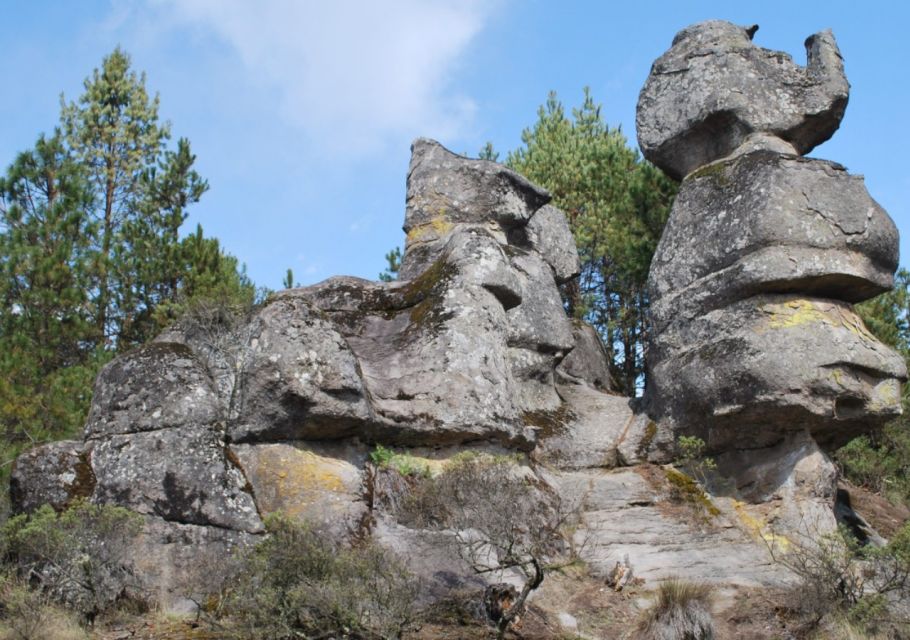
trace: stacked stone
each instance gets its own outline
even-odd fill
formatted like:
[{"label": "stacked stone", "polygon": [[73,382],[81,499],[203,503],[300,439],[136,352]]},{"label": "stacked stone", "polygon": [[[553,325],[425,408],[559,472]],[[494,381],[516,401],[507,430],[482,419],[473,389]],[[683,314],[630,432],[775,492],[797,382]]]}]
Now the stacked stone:
[{"label": "stacked stone", "polygon": [[900,413],[900,382],[906,379],[904,360],[870,334],[851,306],[890,289],[898,262],[898,232],[888,215],[869,195],[862,180],[834,162],[801,157],[833,134],[842,119],[849,91],[839,50],[830,31],[820,32],[806,40],[808,66],[799,68],[786,54],[759,48],[751,41],[757,27],[743,27],[713,20],[686,28],[675,37],[672,47],[656,61],[639,98],[637,117],[639,143],[646,158],[683,183],[653,261],[649,278],[653,327],[648,355],[649,375],[646,403],[649,413],[672,432],[699,435],[714,453],[774,446],[797,433],[809,434],[822,447],[834,447]]}]

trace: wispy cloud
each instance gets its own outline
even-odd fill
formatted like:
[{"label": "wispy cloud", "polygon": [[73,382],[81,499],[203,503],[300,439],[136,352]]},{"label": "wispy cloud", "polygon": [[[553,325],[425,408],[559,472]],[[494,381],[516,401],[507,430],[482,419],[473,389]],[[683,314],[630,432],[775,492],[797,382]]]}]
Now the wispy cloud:
[{"label": "wispy cloud", "polygon": [[415,0],[310,2],[299,0],[148,0],[151,6],[162,10],[169,24],[206,30],[220,38],[238,56],[243,72],[267,84],[277,97],[279,115],[327,153],[353,153],[361,156],[380,149],[388,142],[427,131],[440,138],[455,137],[470,125],[475,108],[473,100],[453,87],[452,79],[471,42],[482,31],[497,3],[490,0]]}]

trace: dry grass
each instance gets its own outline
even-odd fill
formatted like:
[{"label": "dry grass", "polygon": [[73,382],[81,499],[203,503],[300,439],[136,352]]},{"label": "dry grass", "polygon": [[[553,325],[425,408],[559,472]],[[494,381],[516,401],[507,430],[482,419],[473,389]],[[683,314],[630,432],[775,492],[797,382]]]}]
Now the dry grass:
[{"label": "dry grass", "polygon": [[645,614],[639,624],[639,639],[644,640],[714,640],[714,625],[710,609],[711,605],[711,587],[704,584],[685,581],[677,578],[672,578],[661,583],[656,593],[657,599],[655,603]]},{"label": "dry grass", "polygon": [[0,621],[0,640],[86,640],[88,637],[74,614],[51,602],[45,594],[29,588],[25,582],[15,578],[6,577],[2,586],[2,621]]}]

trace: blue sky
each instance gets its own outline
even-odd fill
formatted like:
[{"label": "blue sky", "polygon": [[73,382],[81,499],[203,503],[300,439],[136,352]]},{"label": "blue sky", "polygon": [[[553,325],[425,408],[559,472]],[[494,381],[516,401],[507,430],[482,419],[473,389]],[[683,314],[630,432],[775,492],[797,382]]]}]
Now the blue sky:
[{"label": "blue sky", "polygon": [[488,139],[502,155],[521,144],[521,131],[532,124],[550,89],[569,107],[580,104],[583,86],[590,86],[610,125],[620,125],[635,145],[633,109],[651,64],[683,26],[712,17],[761,26],[754,40],[761,46],[785,51],[804,64],[803,39],[820,29],[832,27],[840,45],[853,91],[840,131],[811,155],[840,162],[865,177],[870,193],[889,211],[902,232],[902,265],[910,259],[910,166],[903,157],[910,144],[907,109],[910,98],[910,40],[905,33],[910,11],[903,2],[707,2],[601,2],[490,0],[308,1],[300,0],[1,0],[4,18],[0,25],[0,166],[4,167],[58,121],[60,93],[75,100],[87,75],[119,43],[132,57],[135,69],[146,71],[148,89],[161,95],[161,116],[172,123],[174,135],[188,137],[211,189],[190,212],[188,231],[198,222],[244,263],[257,284],[278,288],[288,266],[300,283],[309,284],[340,273],[374,278],[384,266],[383,253],[403,242],[404,193],[410,141],[417,136],[434,137],[456,152],[476,153]]}]

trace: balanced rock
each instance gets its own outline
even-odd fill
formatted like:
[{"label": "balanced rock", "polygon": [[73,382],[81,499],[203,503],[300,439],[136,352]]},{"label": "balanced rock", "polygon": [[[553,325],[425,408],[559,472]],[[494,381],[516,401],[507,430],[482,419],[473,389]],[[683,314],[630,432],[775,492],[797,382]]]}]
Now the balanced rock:
[{"label": "balanced rock", "polygon": [[820,32],[806,39],[807,67],[800,67],[785,53],[760,48],[751,42],[758,26],[744,27],[717,20],[691,25],[677,34],[670,49],[655,62],[639,97],[636,122],[639,144],[646,157],[673,178],[680,179],[696,169],[733,152],[741,145],[787,151],[802,155],[831,137],[838,127],[847,104],[849,89],[840,52],[830,31]]},{"label": "balanced rock", "polygon": [[[804,494],[808,501],[824,501],[830,514],[834,493],[830,463],[814,464],[819,446],[829,450],[901,413],[900,384],[907,377],[904,360],[867,331],[851,305],[890,289],[898,259],[898,232],[885,211],[868,195],[862,180],[835,163],[798,157],[835,132],[846,104],[848,87],[839,53],[830,31],[808,39],[809,66],[801,70],[784,55],[758,48],[750,42],[755,30],[714,21],[689,27],[678,34],[671,49],[656,62],[639,100],[639,137],[645,156],[676,177],[685,176],[654,258],[649,276],[653,321],[648,358],[649,377],[644,406],[664,432],[701,436],[712,454],[741,462],[726,465],[738,486],[766,486],[766,491],[743,496],[760,501],[814,469],[825,489]],[[752,457],[774,461],[750,471],[736,452],[749,450]]]}]

